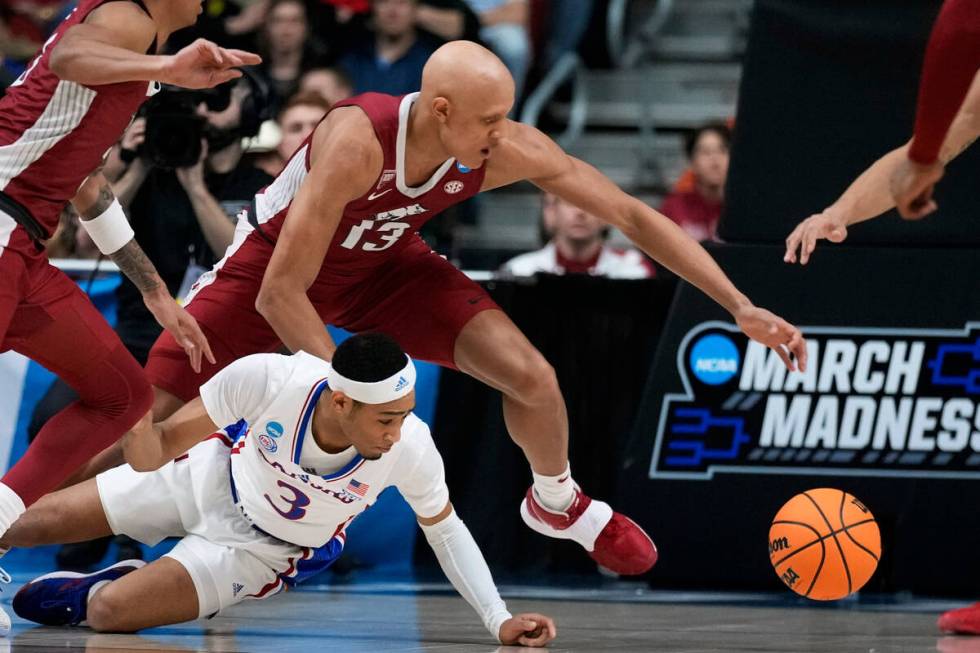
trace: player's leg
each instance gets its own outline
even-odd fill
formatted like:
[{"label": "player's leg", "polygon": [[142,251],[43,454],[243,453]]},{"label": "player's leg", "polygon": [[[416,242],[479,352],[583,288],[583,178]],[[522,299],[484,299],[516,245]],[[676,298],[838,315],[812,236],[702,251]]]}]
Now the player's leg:
[{"label": "player's leg", "polygon": [[31,506],[8,530],[0,540],[0,547],[30,547],[51,544],[59,544],[85,541],[111,535],[112,531],[105,514],[95,479],[91,479],[82,483],[44,496]]},{"label": "player's leg", "polygon": [[[28,506],[59,485],[84,463],[117,440],[150,409],[152,394],[141,368],[93,305],[72,281],[50,265],[43,263],[31,267],[31,287],[14,314],[7,332],[7,344],[17,351],[37,361],[58,375],[78,392],[80,398],[49,420],[24,455],[4,476],[0,488],[6,495],[15,495]],[[11,522],[0,523],[0,532],[4,532]]]},{"label": "player's leg", "polygon": [[379,330],[395,338],[411,356],[459,369],[502,392],[506,424],[510,435],[524,451],[533,469],[534,483],[522,507],[522,514],[529,527],[548,536],[574,540],[582,544],[599,563],[620,573],[642,573],[656,562],[656,549],[641,528],[602,502],[589,499],[572,480],[568,463],[568,426],[565,406],[553,368],[482,289],[445,260],[421,245],[404,248],[386,267],[384,273],[349,295],[348,302],[356,302],[362,314],[348,326],[356,331]]}]

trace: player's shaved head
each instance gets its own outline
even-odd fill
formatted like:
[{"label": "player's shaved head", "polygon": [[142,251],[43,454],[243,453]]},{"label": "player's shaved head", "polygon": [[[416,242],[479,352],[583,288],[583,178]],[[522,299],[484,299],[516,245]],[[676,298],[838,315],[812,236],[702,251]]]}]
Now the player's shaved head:
[{"label": "player's shaved head", "polygon": [[434,117],[443,149],[463,164],[472,168],[479,168],[490,155],[493,148],[506,134],[508,113],[512,110],[515,98],[515,86],[512,76],[499,58],[484,47],[470,41],[454,41],[442,46],[430,57],[423,70],[422,85],[418,102],[430,119]]},{"label": "player's shaved head", "polygon": [[514,96],[514,81],[504,64],[494,53],[480,45],[470,41],[453,41],[442,46],[431,55],[423,70],[421,93],[423,101],[430,101],[437,97],[444,97],[454,102],[459,102],[466,98],[478,102],[482,100],[494,100],[501,101]]}]

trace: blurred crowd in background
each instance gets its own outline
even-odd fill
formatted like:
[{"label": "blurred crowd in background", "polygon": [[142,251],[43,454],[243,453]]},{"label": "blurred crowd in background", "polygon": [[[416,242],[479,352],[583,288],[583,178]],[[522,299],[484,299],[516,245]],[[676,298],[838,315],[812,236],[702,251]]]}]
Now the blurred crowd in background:
[{"label": "blurred crowd in background", "polygon": [[[166,89],[148,102],[107,159],[106,172],[131,219],[138,238],[178,298],[199,272],[220,259],[233,236],[236,216],[248,206],[256,192],[269,183],[333,104],[363,91],[403,94],[418,90],[425,60],[444,41],[462,38],[480,41],[499,55],[515,77],[519,94],[517,106],[557,59],[589,39],[589,24],[605,3],[588,0],[205,0],[198,25],[173,36],[166,47],[172,52],[199,37],[262,54],[263,64],[227,87],[203,93]],[[554,198],[542,197],[539,219],[542,249],[506,262],[500,270],[513,275],[581,273],[635,278],[654,274],[654,267],[641,253],[608,245],[609,230],[597,219]],[[659,208],[699,241],[715,239],[728,165],[729,125],[711,124],[688,134],[686,151],[691,163]],[[16,80],[52,30],[72,9],[74,2],[62,0],[7,0],[0,8],[0,92]],[[98,252],[67,207],[60,232],[48,243],[52,258],[98,258]],[[450,254],[454,225],[494,220],[492,215],[480,216],[479,200],[463,205],[449,221],[433,220],[422,235],[442,253]],[[128,299],[139,305],[135,288]]]}]

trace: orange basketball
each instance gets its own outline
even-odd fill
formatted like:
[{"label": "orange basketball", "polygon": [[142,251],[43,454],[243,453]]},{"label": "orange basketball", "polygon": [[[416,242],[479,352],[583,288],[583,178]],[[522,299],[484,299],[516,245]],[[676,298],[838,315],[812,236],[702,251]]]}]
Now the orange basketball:
[{"label": "orange basketball", "polygon": [[881,552],[880,534],[876,521],[868,508],[852,495],[837,489],[821,488],[806,491],[791,498],[776,514],[769,531],[769,550],[770,560],[776,573],[785,584],[800,595],[817,600],[832,600],[839,599],[859,590],[871,577],[876,569]]}]

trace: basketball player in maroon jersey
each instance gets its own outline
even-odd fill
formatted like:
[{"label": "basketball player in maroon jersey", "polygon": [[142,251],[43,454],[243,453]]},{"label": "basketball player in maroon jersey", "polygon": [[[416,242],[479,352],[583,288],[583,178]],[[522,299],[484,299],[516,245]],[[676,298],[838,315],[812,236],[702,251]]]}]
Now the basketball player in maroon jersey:
[{"label": "basketball player in maroon jersey", "polygon": [[[274,183],[257,196],[253,210],[240,219],[235,239],[223,260],[200,278],[188,307],[208,337],[218,362],[195,373],[170,335],[161,335],[150,355],[146,371],[156,389],[156,419],[162,419],[198,394],[198,387],[229,362],[247,354],[276,350],[283,345],[329,359],[335,348],[323,325],[327,322],[356,332],[381,331],[395,338],[411,356],[463,371],[501,391],[507,428],[532,465],[534,483],[520,509],[525,522],[537,532],[578,542],[602,565],[621,574],[641,574],[654,564],[657,552],[648,536],[632,521],[584,494],[571,478],[567,454],[568,427],[565,405],[552,367],[482,289],[425,244],[417,229],[440,211],[480,192],[526,179],[618,227],[647,253],[702,289],[726,308],[747,335],[775,349],[788,367],[805,366],[805,343],[798,330],[770,312],[754,306],[726,277],[711,257],[673,222],[622,191],[592,167],[569,156],[538,130],[506,119],[514,100],[514,83],[499,58],[476,44],[459,40],[441,47],[425,65],[421,92],[400,98],[371,93],[338,103],[292,158]],[[122,440],[128,459],[137,469],[160,452],[150,430],[141,430]]]},{"label": "basketball player in maroon jersey", "polygon": [[121,437],[152,405],[152,391],[141,369],[97,310],[72,280],[48,263],[42,243],[55,231],[63,205],[72,201],[94,241],[142,291],[148,308],[190,356],[190,365],[199,370],[202,355],[211,358],[210,349],[194,318],[176,305],[156,271],[133,238],[133,232],[99,169],[104,154],[118,139],[157,81],[192,88],[211,87],[242,75],[232,67],[258,63],[257,55],[225,50],[201,40],[172,56],[156,56],[157,47],[175,30],[194,24],[202,8],[199,0],[82,0],[0,102],[0,350],[15,350],[45,365],[75,388],[81,398],[48,421],[26,453],[0,481],[0,534],[6,531],[28,505],[63,482],[78,467]]}]

